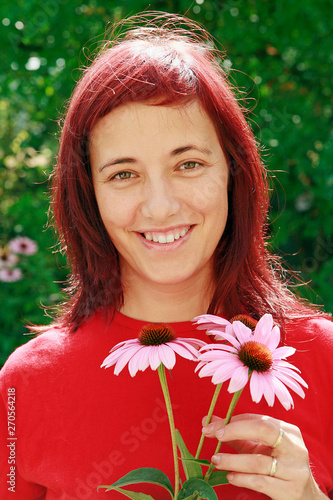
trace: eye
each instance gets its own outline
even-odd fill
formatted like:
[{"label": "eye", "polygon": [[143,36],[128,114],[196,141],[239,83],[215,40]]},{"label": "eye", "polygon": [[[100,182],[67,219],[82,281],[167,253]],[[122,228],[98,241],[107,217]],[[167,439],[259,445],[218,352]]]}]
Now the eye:
[{"label": "eye", "polygon": [[178,168],[181,170],[193,170],[201,167],[202,165],[203,164],[193,161],[189,161],[184,163]]},{"label": "eye", "polygon": [[127,171],[121,171],[123,172],[119,172],[113,176],[112,176],[110,180],[122,180],[120,181],[131,179],[129,178],[135,177],[135,174],[131,172]]}]

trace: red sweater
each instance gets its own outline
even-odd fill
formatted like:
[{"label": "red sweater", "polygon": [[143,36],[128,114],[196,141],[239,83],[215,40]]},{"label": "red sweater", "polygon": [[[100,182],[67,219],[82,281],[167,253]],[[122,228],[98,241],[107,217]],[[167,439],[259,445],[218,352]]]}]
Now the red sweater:
[{"label": "red sweater", "polygon": [[[0,448],[0,498],[24,500],[66,500],[121,499],[125,497],[115,492],[95,491],[98,485],[112,483],[131,470],[140,467],[155,467],[166,472],[173,484],[173,464],[170,435],[163,397],[157,373],[148,368],[131,379],[127,367],[116,377],[112,369],[101,369],[100,365],[112,347],[120,341],[136,337],[144,322],[128,318],[118,313],[109,327],[100,314],[96,315],[73,335],[57,330],[52,330],[33,339],[13,353],[0,373],[1,407],[1,422],[2,428]],[[253,403],[246,387],[235,410],[235,414],[250,412],[270,415],[299,426],[309,452],[313,474],[323,491],[333,499],[333,434],[332,429],[333,323],[322,319],[301,321],[290,324],[287,330],[287,344],[296,347],[297,351],[289,360],[298,367],[309,386],[304,400],[295,395],[295,410],[286,411],[277,401],[272,409],[263,401],[259,404]],[[175,423],[190,450],[194,454],[200,437],[202,417],[207,413],[215,387],[208,378],[201,379],[194,373],[195,363],[177,356],[175,367],[167,378],[174,408]],[[259,499],[268,497],[248,490],[228,485],[216,489],[219,498],[243,500]],[[209,341],[204,331],[196,330],[190,322],[171,324],[179,336],[200,338]],[[157,500],[171,499],[164,488],[148,485],[139,485],[138,490],[150,494]],[[214,414],[225,416],[231,397],[224,384]],[[217,442],[206,439],[201,458],[210,458]],[[7,411],[15,411],[15,422],[9,417],[10,429],[16,439],[9,438],[7,430]],[[16,493],[10,491],[11,479]]]}]

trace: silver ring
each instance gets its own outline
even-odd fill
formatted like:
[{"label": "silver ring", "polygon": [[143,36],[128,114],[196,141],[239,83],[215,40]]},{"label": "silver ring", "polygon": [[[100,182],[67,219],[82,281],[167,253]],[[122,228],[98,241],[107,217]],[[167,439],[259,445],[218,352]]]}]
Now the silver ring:
[{"label": "silver ring", "polygon": [[277,463],[278,463],[277,459],[272,457],[272,464],[271,469],[269,475],[270,476],[272,477],[275,476],[276,471],[277,467]]},{"label": "silver ring", "polygon": [[274,444],[269,448],[274,449],[281,444],[284,434],[284,431],[281,427],[280,430],[279,435],[278,437],[274,443]]}]

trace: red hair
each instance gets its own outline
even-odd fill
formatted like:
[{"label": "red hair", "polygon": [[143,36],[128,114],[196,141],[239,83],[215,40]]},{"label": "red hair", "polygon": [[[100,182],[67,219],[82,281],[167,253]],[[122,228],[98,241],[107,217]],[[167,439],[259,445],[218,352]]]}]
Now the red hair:
[{"label": "red hair", "polygon": [[[89,134],[98,120],[121,104],[151,100],[164,105],[184,104],[195,99],[199,101],[214,123],[229,164],[230,171],[229,214],[226,227],[215,253],[215,267],[216,289],[208,312],[215,314],[222,310],[231,316],[246,313],[258,318],[269,311],[280,323],[283,318],[315,314],[287,290],[276,271],[277,259],[269,255],[265,244],[266,219],[269,202],[267,176],[259,154],[258,146],[230,84],[219,63],[222,55],[212,48],[212,42],[208,35],[199,25],[179,16],[166,15],[158,25],[147,22],[147,14],[145,28],[130,29],[125,35],[106,45],[79,81],[72,96],[63,126],[58,159],[53,178],[53,209],[54,219],[71,266],[70,295],[58,322],[74,331],[99,308],[108,313],[121,308],[123,298],[117,252],[105,229],[98,210],[93,187],[89,162]],[[190,29],[183,29],[180,24],[187,24]]]}]

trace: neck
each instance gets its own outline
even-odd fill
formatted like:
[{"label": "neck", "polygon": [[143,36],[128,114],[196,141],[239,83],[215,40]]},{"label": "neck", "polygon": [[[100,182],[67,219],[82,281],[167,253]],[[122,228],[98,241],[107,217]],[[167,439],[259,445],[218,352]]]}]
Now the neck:
[{"label": "neck", "polygon": [[195,278],[189,283],[184,283],[168,285],[163,285],[135,280],[131,281],[131,286],[126,285],[126,281],[123,281],[124,289],[124,304],[120,311],[127,316],[144,321],[157,322],[172,322],[189,321],[199,315],[206,313],[212,297],[213,292],[212,287],[207,280],[203,281],[200,277]]}]

